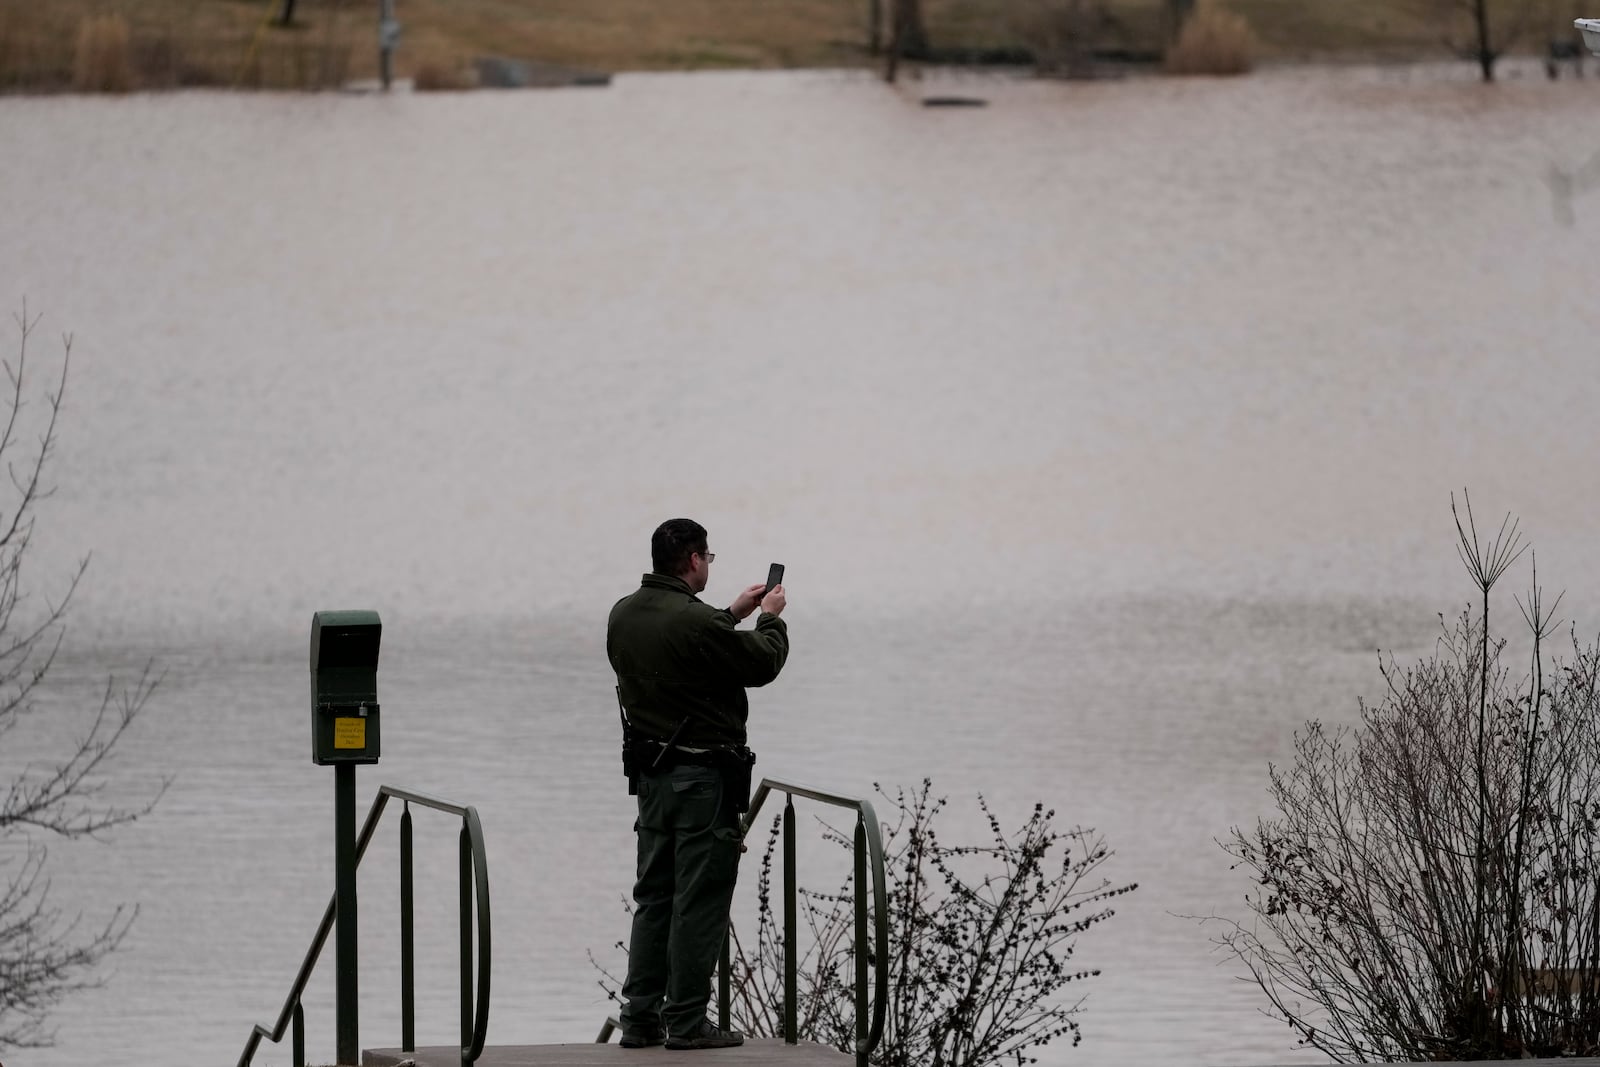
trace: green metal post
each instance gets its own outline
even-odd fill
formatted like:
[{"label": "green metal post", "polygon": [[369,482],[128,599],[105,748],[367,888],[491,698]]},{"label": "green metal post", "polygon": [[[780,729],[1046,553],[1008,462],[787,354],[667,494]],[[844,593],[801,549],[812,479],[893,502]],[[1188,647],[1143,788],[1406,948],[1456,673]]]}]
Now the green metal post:
[{"label": "green metal post", "polygon": [[298,1000],[294,1007],[292,1018],[292,1061],[293,1067],[306,1067],[305,1046],[305,1028],[303,1007]]},{"label": "green metal post", "polygon": [[415,1051],[415,995],[413,845],[412,815],[407,801],[402,815],[400,830],[400,869],[401,973],[402,1047],[404,1051]]},{"label": "green metal post", "polygon": [[337,1063],[352,1065],[359,1063],[357,897],[356,888],[355,764],[341,762],[335,769],[336,809],[335,845],[336,887],[336,969]]},{"label": "green metal post", "polygon": [[465,1056],[473,1041],[473,918],[472,913],[473,891],[473,861],[471,839],[467,828],[464,823],[460,836],[460,907],[461,1011],[463,1063],[466,1064]]},{"label": "green metal post", "polygon": [[856,1038],[856,1067],[868,1067],[867,1055],[868,1019],[867,984],[868,979],[867,902],[866,890],[867,874],[867,843],[864,819],[859,814],[854,836],[855,926]]},{"label": "green metal post", "polygon": [[785,901],[784,924],[784,1038],[787,1044],[795,1045],[798,1039],[797,1016],[797,890],[795,822],[792,794],[787,794],[783,821],[784,837],[784,887]]}]

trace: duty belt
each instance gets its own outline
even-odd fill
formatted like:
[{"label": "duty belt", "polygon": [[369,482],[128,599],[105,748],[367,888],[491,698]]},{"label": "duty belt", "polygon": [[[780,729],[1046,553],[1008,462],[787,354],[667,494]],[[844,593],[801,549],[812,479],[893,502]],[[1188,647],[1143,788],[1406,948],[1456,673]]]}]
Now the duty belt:
[{"label": "duty belt", "polygon": [[676,765],[734,768],[748,765],[754,762],[754,754],[747,746],[737,746],[707,749],[692,749],[677,745],[670,745],[652,738],[640,739],[646,747],[644,770],[664,770]]}]

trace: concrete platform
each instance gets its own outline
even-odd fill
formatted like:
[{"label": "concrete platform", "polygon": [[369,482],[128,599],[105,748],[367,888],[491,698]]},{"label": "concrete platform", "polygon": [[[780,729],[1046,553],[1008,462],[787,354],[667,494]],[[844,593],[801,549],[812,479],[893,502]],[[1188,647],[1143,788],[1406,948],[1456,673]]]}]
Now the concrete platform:
[{"label": "concrete platform", "polygon": [[[847,1067],[854,1064],[854,1058],[831,1048],[815,1044],[786,1045],[781,1039],[750,1039],[739,1048],[697,1051],[669,1051],[664,1048],[624,1049],[614,1043],[603,1044],[595,1042],[569,1044],[485,1047],[476,1067],[657,1067],[670,1064],[679,1067]],[[398,1067],[409,1062],[416,1067],[460,1067],[460,1048],[434,1045],[407,1052],[397,1049],[373,1049],[363,1051],[362,1067]]]},{"label": "concrete platform", "polygon": [[[614,1043],[581,1043],[552,1045],[487,1047],[477,1062],[478,1067],[660,1067],[674,1064],[678,1067],[849,1067],[855,1059],[832,1048],[814,1044],[787,1045],[778,1039],[750,1039],[740,1048],[702,1051],[669,1051],[662,1048],[626,1050]],[[460,1048],[440,1046],[423,1048],[407,1053],[397,1049],[372,1049],[363,1052],[362,1067],[460,1067]],[[1503,1061],[1520,1067],[1600,1067],[1600,1057]],[[1482,1061],[1474,1064],[1445,1062],[1399,1067],[1483,1067]]]}]

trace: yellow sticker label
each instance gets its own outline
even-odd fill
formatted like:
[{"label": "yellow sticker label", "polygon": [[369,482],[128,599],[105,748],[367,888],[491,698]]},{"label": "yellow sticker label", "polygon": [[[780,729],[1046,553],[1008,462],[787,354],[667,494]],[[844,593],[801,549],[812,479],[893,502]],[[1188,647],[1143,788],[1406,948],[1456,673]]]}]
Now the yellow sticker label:
[{"label": "yellow sticker label", "polygon": [[366,748],[365,737],[366,720],[362,718],[339,717],[334,719],[334,749],[362,749]]}]

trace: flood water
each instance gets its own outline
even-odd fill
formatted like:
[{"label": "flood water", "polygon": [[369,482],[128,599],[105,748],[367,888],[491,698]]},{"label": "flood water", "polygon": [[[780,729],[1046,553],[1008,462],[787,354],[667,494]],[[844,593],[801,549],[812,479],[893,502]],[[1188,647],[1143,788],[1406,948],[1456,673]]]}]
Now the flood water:
[{"label": "flood water", "polygon": [[[153,656],[166,681],[115,766],[117,797],[174,779],[156,812],[103,843],[52,844],[53,900],[92,923],[121,901],[143,909],[103,984],[60,1007],[56,1048],[16,1058],[34,1064],[234,1062],[252,1024],[274,1020],[332,888],[332,772],[309,759],[306,641],[314,610],[371,607],[383,615],[383,762],[357,775],[362,810],[381,781],[478,806],[487,836],[495,929],[491,1043],[590,1040],[608,1010],[586,952],[615,965],[633,848],[602,629],[609,604],[636,584],[656,522],[689,514],[711,530],[714,603],[787,563],[793,655],[782,678],[752,701],[758,771],[856,795],[930,778],[952,801],[945,839],[978,833],[977,793],[1014,825],[1039,801],[1108,837],[1107,878],[1141,886],[1080,943],[1083,1044],[1044,1050],[1043,1064],[1309,1062],[1193,917],[1244,914],[1245,883],[1215,841],[1266,813],[1265,775],[1309,717],[1349,723],[1380,688],[1377,651],[1415,658],[1470,595],[1454,551],[1449,499],[1466,486],[1481,520],[1515,512],[1580,634],[1600,623],[1596,255],[1600,190],[1553,198],[1550,169],[1574,172],[1600,148],[1600,84],[1527,76],[1486,89],[1466,66],[1269,70],[1245,79],[1062,84],[945,74],[891,89],[860,73],[623,75],[607,90],[393,96],[186,95],[0,100],[0,302],[44,313],[29,365],[47,375],[75,335],[60,448],[26,572],[36,607],[92,552],[50,693],[0,756],[4,773],[73,735],[100,690]],[[419,813],[420,1041],[449,1045],[455,1032],[454,823]],[[386,829],[362,868],[363,1044],[398,1045],[393,839]],[[307,993],[311,1061],[333,1058],[331,958]],[[987,108],[925,109],[930,91],[985,97]],[[1495,610],[1509,626],[1527,560]],[[257,1064],[287,1064],[287,1046],[263,1046]],[[843,876],[819,850],[818,886]]]}]

